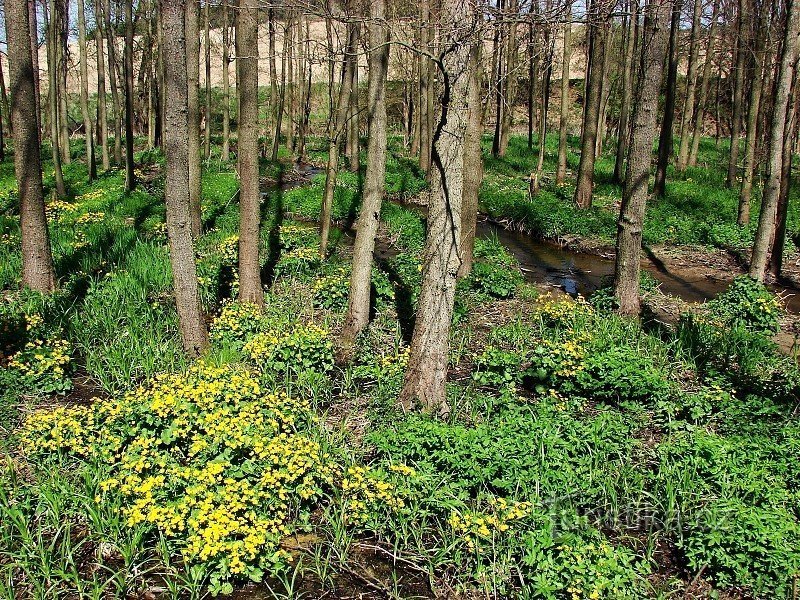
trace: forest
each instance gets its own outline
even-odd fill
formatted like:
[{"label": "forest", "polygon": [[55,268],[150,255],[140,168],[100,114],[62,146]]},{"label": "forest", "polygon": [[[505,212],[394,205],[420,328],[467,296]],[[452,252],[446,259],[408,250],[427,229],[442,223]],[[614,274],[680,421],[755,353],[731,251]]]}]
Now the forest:
[{"label": "forest", "polygon": [[0,0],[0,599],[379,598],[609,600],[641,599],[794,600],[800,597],[800,171],[800,0]]}]

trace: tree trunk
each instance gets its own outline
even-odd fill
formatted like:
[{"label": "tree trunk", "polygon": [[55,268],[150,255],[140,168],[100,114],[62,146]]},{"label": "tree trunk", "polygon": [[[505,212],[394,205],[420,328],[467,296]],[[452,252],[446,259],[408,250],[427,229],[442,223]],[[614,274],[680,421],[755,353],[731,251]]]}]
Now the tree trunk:
[{"label": "tree trunk", "polygon": [[122,165],[122,103],[119,94],[119,88],[117,76],[117,64],[115,38],[115,33],[111,25],[110,10],[110,5],[109,0],[102,0],[103,4],[103,12],[108,50],[108,72],[112,97],[115,139],[114,142],[114,161],[117,166]]},{"label": "tree trunk", "polygon": [[763,46],[765,41],[765,36],[761,33],[761,29],[766,26],[766,16],[761,16],[756,26],[755,45],[753,72],[748,108],[742,181],[739,198],[737,223],[742,226],[747,225],[750,219],[750,207],[754,175],[757,168],[756,149],[758,142],[760,105],[764,86],[764,72],[768,67],[766,63],[766,50]]},{"label": "tree trunk", "polygon": [[535,114],[535,86],[534,81],[537,75],[537,71],[535,63],[535,59],[537,55],[537,50],[535,46],[535,37],[536,37],[533,19],[531,19],[528,25],[528,84],[527,88],[528,96],[527,101],[528,149],[532,151],[533,145],[533,138]]},{"label": "tree trunk", "polygon": [[597,157],[602,156],[604,142],[607,130],[607,115],[608,103],[611,91],[610,70],[610,59],[614,45],[614,32],[610,25],[603,58],[602,69],[602,81],[600,99],[601,97],[599,115],[597,125],[596,145],[595,156]]},{"label": "tree trunk", "polygon": [[236,59],[236,73],[239,102],[238,159],[240,183],[240,220],[239,255],[240,300],[263,306],[263,290],[261,279],[259,256],[260,216],[258,128],[258,0],[240,0],[235,21]]},{"label": "tree trunk", "polygon": [[[230,64],[229,35],[230,31],[229,26],[228,0],[222,0],[222,18],[223,22],[222,35],[222,67],[223,89],[223,135],[221,155],[222,160],[226,162],[230,159],[230,77],[229,70]],[[271,38],[270,54],[274,48],[274,38]],[[274,64],[274,58],[270,57],[271,65]]]},{"label": "tree trunk", "polygon": [[588,88],[585,92],[585,108],[581,141],[581,152],[574,201],[578,208],[589,208],[592,204],[592,200],[597,137],[599,126],[603,80],[604,76],[602,65],[604,61],[606,44],[608,40],[609,22],[613,3],[608,0],[594,0],[592,7],[596,21],[587,25],[592,47],[589,62]]},{"label": "tree trunk", "polygon": [[375,237],[380,220],[380,214],[385,185],[387,138],[386,85],[389,58],[388,31],[385,20],[386,0],[373,0],[370,4],[370,43],[368,87],[368,132],[367,163],[364,184],[363,200],[357,224],[357,232],[354,247],[347,316],[341,337],[345,354],[350,355],[356,337],[368,325],[370,305],[371,274]]},{"label": "tree trunk", "polygon": [[2,68],[2,64],[0,64],[0,110],[2,110],[2,119],[8,135],[13,135],[13,128],[11,122],[11,116],[4,73]]},{"label": "tree trunk", "polygon": [[780,65],[774,97],[775,99],[770,127],[770,135],[767,156],[765,180],[760,217],[753,248],[750,269],[750,276],[758,281],[764,280],[768,257],[768,252],[775,230],[776,213],[781,187],[785,129],[794,65],[797,59],[798,49],[798,32],[800,28],[800,0],[789,0]]},{"label": "tree trunk", "polygon": [[285,37],[286,43],[284,43],[286,75],[286,83],[285,92],[287,96],[285,101],[287,105],[287,124],[286,147],[289,152],[293,154],[295,147],[294,127],[295,125],[295,93],[294,70],[294,13],[290,10],[286,18],[285,31]]},{"label": "tree trunk", "polygon": [[320,218],[320,244],[319,253],[322,258],[326,258],[331,224],[331,215],[335,191],[339,159],[339,144],[342,136],[347,130],[347,117],[349,108],[350,82],[352,82],[351,70],[355,64],[351,59],[351,53],[356,47],[356,29],[353,23],[348,20],[347,27],[347,47],[342,65],[342,83],[340,87],[335,108],[330,106],[331,114],[335,115],[330,119],[328,135],[329,141],[329,156],[326,171],[326,180]]},{"label": "tree trunk", "polygon": [[545,157],[547,129],[547,122],[552,76],[552,72],[554,51],[554,38],[548,25],[545,40],[545,44],[548,49],[545,61],[546,65],[542,87],[541,109],[540,114],[539,137],[539,144],[536,171],[530,183],[530,192],[531,198],[539,193]]},{"label": "tree trunk", "polygon": [[94,0],[95,18],[95,40],[97,52],[97,113],[98,127],[100,135],[100,141],[103,171],[107,171],[110,167],[110,159],[108,149],[108,128],[106,100],[105,77],[105,59],[104,55],[105,51],[103,46],[102,19],[97,15],[102,15],[100,0]]},{"label": "tree trunk", "polygon": [[56,50],[58,75],[57,80],[58,117],[59,127],[61,157],[64,164],[71,165],[71,157],[68,112],[67,66],[68,12],[68,0],[55,0],[55,12],[51,14],[51,25],[55,25],[57,36]]},{"label": "tree trunk", "polygon": [[[433,99],[433,65],[430,59],[423,55],[420,60],[419,95],[420,99],[419,110],[420,126],[419,147],[419,158],[420,168],[428,178],[431,170],[431,149],[432,127],[434,117],[432,113]],[[433,48],[431,43],[433,38],[432,29],[431,0],[420,0],[420,7],[420,44],[422,49],[430,54]]]},{"label": "tree trunk", "polygon": [[166,162],[165,194],[166,200],[166,219],[177,310],[184,349],[192,357],[200,356],[208,347],[209,343],[200,300],[191,227],[189,187],[189,162],[188,141],[189,137],[188,104],[186,18],[186,0],[161,0],[161,8],[165,61],[165,114],[164,143]]},{"label": "tree trunk", "polygon": [[428,228],[418,309],[410,350],[408,366],[399,401],[406,411],[418,402],[424,410],[444,414],[449,412],[445,387],[448,363],[449,335],[453,309],[457,274],[462,260],[461,231],[464,155],[463,149],[467,126],[469,75],[468,65],[473,39],[452,39],[458,36],[474,36],[479,39],[476,12],[468,3],[460,0],[443,0],[441,7],[444,39],[443,47],[441,113],[432,143],[432,194],[428,218]]},{"label": "tree trunk", "polygon": [[15,135],[14,165],[19,197],[22,262],[22,286],[45,293],[54,290],[55,280],[43,193],[40,149],[36,111],[37,101],[36,97],[35,76],[32,58],[28,7],[26,2],[5,2],[5,12],[11,96],[11,118]]},{"label": "tree trunk", "polygon": [[210,36],[210,23],[209,10],[210,0],[205,0],[204,9],[204,47],[205,69],[205,110],[204,149],[204,156],[207,161],[210,157],[211,117],[211,59]]},{"label": "tree trunk", "polygon": [[88,73],[86,43],[86,33],[84,9],[84,0],[78,0],[78,30],[79,52],[80,87],[80,103],[82,115],[84,123],[86,152],[86,158],[88,170],[88,179],[90,183],[97,177],[94,147],[94,141],[92,120],[89,112],[88,99]]},{"label": "tree trunk", "polygon": [[[350,171],[357,173],[360,169],[359,140],[359,102],[358,79],[358,44],[355,44],[353,48],[351,77],[348,114],[347,121],[346,152]],[[360,25],[356,24],[357,31],[356,36],[357,41],[360,34]]]},{"label": "tree trunk", "polygon": [[569,97],[571,49],[571,22],[572,18],[571,7],[566,16],[566,21],[564,25],[563,48],[561,90],[561,96],[559,130],[559,138],[558,161],[556,175],[556,185],[563,185],[566,176],[567,162],[567,131],[569,115]]},{"label": "tree trunk", "polygon": [[619,313],[635,316],[640,311],[639,288],[642,229],[646,206],[653,145],[657,128],[658,105],[664,60],[668,42],[674,0],[651,0],[646,8],[644,30],[639,69],[639,82],[633,112],[631,136],[626,176],[618,225],[617,248],[615,267],[614,294],[619,304]]},{"label": "tree trunk", "polygon": [[468,106],[467,123],[464,141],[464,151],[462,216],[461,225],[462,262],[458,274],[460,278],[470,274],[472,270],[479,200],[479,191],[483,177],[483,164],[481,146],[481,139],[483,132],[483,111],[481,105],[482,87],[480,62],[481,58],[481,46],[474,43],[469,59]]},{"label": "tree trunk", "polygon": [[690,43],[690,51],[687,78],[687,89],[681,121],[680,130],[680,142],[676,169],[680,172],[684,171],[688,164],[690,145],[690,139],[689,132],[694,115],[697,86],[697,74],[699,58],[699,40],[701,28],[702,6],[702,0],[694,0],[693,16]]},{"label": "tree trunk", "polygon": [[126,27],[124,53],[125,105],[125,138],[126,152],[125,161],[126,167],[125,188],[128,193],[136,188],[136,178],[134,168],[134,133],[133,122],[134,118],[133,97],[134,92],[133,55],[133,43],[134,25],[132,13],[132,0],[125,0],[125,23]]},{"label": "tree trunk", "polygon": [[794,64],[794,74],[790,98],[794,98],[793,105],[789,107],[785,129],[781,176],[781,182],[776,221],[776,228],[771,247],[769,265],[770,271],[776,279],[781,276],[786,235],[788,212],[789,194],[791,181],[792,149],[798,130],[798,117],[800,117],[800,94],[796,94],[796,75],[798,71],[798,63]]},{"label": "tree trunk", "polygon": [[671,20],[668,53],[668,58],[664,112],[659,138],[658,151],[658,157],[653,194],[656,199],[665,196],[666,176],[668,166],[674,152],[673,127],[675,112],[676,90],[678,59],[678,38],[680,31],[680,24],[682,0],[677,0],[673,5],[673,12]]},{"label": "tree trunk", "polygon": [[636,43],[636,35],[638,19],[638,0],[629,0],[630,14],[625,32],[624,69],[623,76],[617,149],[613,179],[615,183],[623,184],[624,176],[624,166],[630,132],[629,114],[633,90],[634,54]]},{"label": "tree trunk", "polygon": [[200,50],[199,31],[199,6],[197,0],[189,0],[186,4],[186,37],[188,96],[188,117],[189,135],[188,139],[189,159],[189,186],[191,225],[192,234],[195,239],[199,236],[202,230],[201,209],[201,171],[200,138],[199,83],[199,54]]},{"label": "tree trunk", "polygon": [[518,89],[517,64],[518,49],[517,42],[517,25],[519,17],[519,0],[507,0],[509,3],[508,10],[510,22],[506,39],[505,66],[505,109],[502,113],[502,124],[500,132],[499,149],[499,156],[505,156],[508,146],[510,133],[514,118],[514,108]]},{"label": "tree trunk", "polygon": [[[59,43],[57,27],[52,19],[48,20],[45,14],[45,25],[47,36],[48,90],[51,151],[56,189],[56,194],[61,198],[66,197],[66,190],[63,178],[58,121],[59,117],[58,100],[57,47]],[[50,0],[50,16],[55,15],[54,0]],[[13,83],[12,85],[12,106],[14,96]]]},{"label": "tree trunk", "polygon": [[37,137],[41,138],[43,132],[40,81],[40,71],[38,53],[38,30],[36,4],[38,0],[27,0],[29,20],[29,35],[31,50],[35,95],[35,111]]},{"label": "tree trunk", "polygon": [[733,188],[737,179],[739,149],[741,133],[744,87],[746,76],[746,61],[747,53],[746,42],[747,38],[745,17],[744,13],[747,0],[739,0],[737,13],[736,54],[735,79],[732,106],[731,134],[730,151],[726,187]]},{"label": "tree trunk", "polygon": [[[282,122],[284,110],[286,94],[286,58],[289,44],[288,29],[285,28],[283,42],[281,79],[279,99],[276,109],[275,124],[275,129],[271,157],[272,162],[277,161],[282,128]],[[275,54],[274,31],[274,16],[273,9],[270,8],[268,13],[271,30],[270,36],[271,46],[270,52],[272,59],[270,66],[271,75],[275,69],[274,60]]]},{"label": "tree trunk", "polygon": [[695,112],[694,117],[691,146],[689,153],[688,164],[693,167],[696,166],[700,139],[702,135],[706,111],[706,105],[711,77],[711,69],[713,65],[713,57],[718,16],[720,1],[714,0],[710,26],[708,33],[708,39],[705,56],[705,61],[702,74],[699,98]]}]

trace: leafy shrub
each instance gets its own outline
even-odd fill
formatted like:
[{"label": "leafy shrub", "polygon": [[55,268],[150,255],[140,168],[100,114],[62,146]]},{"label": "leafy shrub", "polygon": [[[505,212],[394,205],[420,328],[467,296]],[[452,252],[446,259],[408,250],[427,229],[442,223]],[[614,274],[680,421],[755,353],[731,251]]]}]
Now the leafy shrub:
[{"label": "leafy shrub", "polygon": [[682,546],[691,568],[698,570],[703,568],[718,587],[725,588],[736,586],[745,588],[760,598],[786,598],[800,573],[800,526],[795,515],[783,507],[759,507],[735,498],[723,498],[713,502],[692,518],[688,524],[688,534]]},{"label": "leafy shrub", "polygon": [[213,342],[226,344],[239,349],[252,337],[265,328],[266,321],[263,311],[257,306],[251,303],[229,302],[224,305],[218,317],[215,318],[210,327],[210,337]]},{"label": "leafy shrub", "polygon": [[72,365],[70,357],[71,345],[65,340],[35,340],[26,344],[21,350],[12,356],[8,364],[8,371],[12,381],[24,392],[39,394],[64,393],[73,387],[69,377]]},{"label": "leafy shrub", "polygon": [[243,350],[257,367],[264,372],[282,375],[309,372],[325,373],[333,368],[334,362],[332,343],[326,330],[312,323],[297,323],[288,331],[268,331],[257,335],[244,345]]},{"label": "leafy shrub", "polygon": [[586,397],[601,402],[616,404],[627,401],[653,403],[669,395],[671,388],[664,373],[654,365],[651,359],[636,349],[628,346],[615,346],[604,350],[598,348],[588,353],[581,368],[576,372],[575,385],[577,390]]},{"label": "leafy shrub", "polygon": [[341,269],[332,274],[319,277],[313,282],[313,297],[314,305],[318,307],[334,311],[343,311],[347,307],[349,292],[349,287],[350,279],[346,269]]},{"label": "leafy shrub", "polygon": [[513,295],[517,287],[522,281],[522,277],[519,271],[515,268],[501,265],[497,265],[481,262],[475,262],[469,278],[469,286],[476,291],[495,298],[509,298]]},{"label": "leafy shrub", "polygon": [[490,347],[475,358],[475,370],[472,375],[474,381],[481,385],[503,387],[521,379],[523,358],[520,354],[494,347]]},{"label": "leafy shrub", "polygon": [[281,254],[276,266],[275,271],[275,276],[287,276],[300,277],[312,275],[321,265],[321,261],[318,249],[311,247],[302,246],[295,247]]},{"label": "leafy shrub", "polygon": [[21,435],[23,453],[42,468],[52,468],[60,456],[82,460],[101,479],[96,497],[87,501],[96,505],[119,506],[127,527],[145,524],[165,537],[173,552],[180,553],[189,564],[203,564],[211,573],[212,592],[232,592],[231,578],[246,578],[259,582],[265,572],[276,573],[286,565],[289,554],[280,547],[281,539],[307,524],[308,514],[334,479],[334,468],[329,456],[307,432],[312,420],[308,401],[264,392],[251,372],[230,367],[215,368],[201,363],[182,374],[157,377],[153,382],[123,397],[85,407],[63,408],[33,414],[25,424]]},{"label": "leafy shrub", "polygon": [[741,327],[748,331],[759,333],[776,333],[779,328],[779,320],[781,309],[780,300],[761,283],[747,276],[739,276],[734,279],[729,288],[715,299],[709,302],[707,306],[711,319],[718,319],[726,328],[734,328]]}]

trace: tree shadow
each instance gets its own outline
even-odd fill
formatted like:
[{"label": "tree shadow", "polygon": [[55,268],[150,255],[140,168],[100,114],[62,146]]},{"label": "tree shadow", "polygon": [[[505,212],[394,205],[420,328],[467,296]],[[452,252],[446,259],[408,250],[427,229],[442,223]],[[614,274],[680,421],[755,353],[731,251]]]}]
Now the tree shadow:
[{"label": "tree shadow", "polygon": [[276,175],[276,182],[265,191],[266,199],[262,206],[262,222],[266,219],[271,219],[266,245],[267,258],[261,268],[261,279],[264,286],[269,288],[273,285],[276,273],[276,267],[281,255],[280,234],[280,228],[284,220],[284,169],[280,168]]}]

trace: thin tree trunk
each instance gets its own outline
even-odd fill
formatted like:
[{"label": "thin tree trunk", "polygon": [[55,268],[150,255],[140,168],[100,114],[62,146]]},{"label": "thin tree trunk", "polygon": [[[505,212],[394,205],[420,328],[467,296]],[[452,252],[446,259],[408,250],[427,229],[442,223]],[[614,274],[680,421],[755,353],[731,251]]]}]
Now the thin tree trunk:
[{"label": "thin tree trunk", "polygon": [[[45,25],[47,37],[48,88],[51,153],[57,195],[61,198],[66,197],[66,190],[63,177],[58,122],[59,118],[58,101],[57,47],[59,43],[57,29],[52,19],[48,21],[45,14]],[[55,14],[54,0],[50,0],[50,16]],[[12,86],[12,113],[13,107],[14,90]]]},{"label": "thin tree trunk", "polygon": [[165,196],[166,200],[166,219],[176,303],[184,349],[192,358],[201,355],[209,345],[199,292],[191,226],[189,187],[189,163],[188,140],[189,136],[186,17],[186,0],[161,0],[161,8],[165,61],[165,111],[164,144],[166,160]]},{"label": "thin tree trunk", "polygon": [[674,0],[651,0],[646,8],[643,40],[639,68],[640,76],[633,112],[631,137],[622,203],[618,222],[617,251],[615,266],[614,294],[619,304],[619,313],[635,316],[640,311],[639,289],[642,230],[646,206],[653,145],[657,129],[658,104],[664,60],[670,34],[669,24],[673,11]]},{"label": "thin tree trunk", "polygon": [[514,108],[518,89],[517,64],[518,49],[517,44],[517,24],[519,16],[519,0],[509,0],[509,16],[511,20],[508,29],[508,34],[506,39],[505,66],[505,109],[502,113],[502,125],[500,133],[499,150],[499,156],[505,156],[507,151],[510,133],[514,118]]},{"label": "thin tree trunk", "polygon": [[117,166],[122,165],[122,103],[119,94],[119,88],[117,76],[117,66],[115,38],[115,34],[111,25],[109,0],[102,0],[103,4],[103,14],[107,39],[108,53],[108,72],[112,98],[115,137],[114,142],[114,161]]},{"label": "thin tree trunk", "polygon": [[[349,99],[350,89],[348,82],[352,81],[351,69],[354,67],[353,62],[350,58],[351,51],[356,45],[356,30],[354,24],[348,20],[347,27],[347,48],[342,65],[343,74],[335,109],[335,117],[331,117],[328,135],[329,141],[329,156],[326,171],[326,180],[320,218],[320,241],[319,254],[322,258],[326,258],[331,224],[331,215],[338,169],[339,157],[339,145],[342,135],[346,133],[347,117],[349,106]],[[334,108],[332,106],[330,111],[334,113]]]},{"label": "thin tree trunk", "polygon": [[505,70],[505,54],[507,50],[505,41],[504,28],[504,24],[496,21],[503,19],[505,4],[505,0],[498,0],[497,6],[499,13],[495,23],[494,48],[493,64],[495,83],[494,91],[495,113],[494,133],[492,143],[492,154],[495,158],[500,157],[502,126],[504,118],[503,114],[507,109],[504,103],[506,77]]},{"label": "thin tree trunk", "polygon": [[548,48],[546,60],[546,65],[542,90],[539,132],[539,144],[536,171],[530,183],[530,192],[531,198],[540,192],[541,181],[545,155],[547,131],[547,122],[552,75],[552,71],[554,50],[553,37],[548,27],[546,35],[546,44]]},{"label": "thin tree trunk", "polygon": [[678,38],[679,34],[682,0],[677,0],[673,5],[673,13],[670,28],[666,85],[664,114],[661,126],[658,148],[658,157],[653,194],[655,198],[662,198],[665,194],[667,169],[674,152],[673,127],[675,112],[676,90],[678,59]]},{"label": "thin tree trunk", "polygon": [[[288,36],[288,32],[285,28],[283,42],[282,63],[281,76],[280,93],[275,115],[275,129],[272,148],[271,158],[272,162],[277,161],[282,127],[282,123],[286,94],[286,59],[289,41]],[[269,22],[272,29],[270,36],[271,46],[270,52],[272,59],[270,66],[271,74],[273,73],[275,67],[274,62],[275,53],[274,34],[274,17],[273,10],[269,8]]]},{"label": "thin tree trunk", "polygon": [[620,115],[617,148],[613,180],[621,184],[624,179],[624,167],[628,144],[630,125],[629,121],[633,88],[634,54],[636,43],[636,34],[638,18],[638,0],[629,0],[630,14],[625,32],[624,68],[621,99],[620,104]]},{"label": "thin tree trunk", "polygon": [[236,57],[236,73],[239,102],[238,159],[240,183],[240,221],[239,254],[240,300],[262,306],[263,298],[259,258],[260,216],[258,128],[258,0],[239,0],[235,23]]},{"label": "thin tree trunk", "polygon": [[294,129],[296,120],[295,107],[294,55],[294,32],[295,32],[293,11],[290,10],[286,20],[285,39],[289,41],[284,45],[285,56],[286,80],[285,89],[286,97],[285,102],[287,106],[287,124],[286,147],[289,152],[293,153],[295,149],[295,133]]},{"label": "thin tree trunk", "polygon": [[[800,117],[800,94],[796,94],[797,81],[793,78],[792,89],[790,93],[790,98],[794,98],[793,105],[789,107],[785,129],[781,174],[781,183],[777,211],[775,232],[771,246],[769,266],[771,274],[777,279],[781,276],[783,261],[783,256],[786,238],[788,213],[789,195],[791,180],[792,156],[792,148],[798,131],[798,117]],[[796,76],[799,64],[795,63],[794,68],[794,77]]]},{"label": "thin tree trunk", "polygon": [[2,116],[6,130],[8,135],[13,135],[13,129],[11,121],[11,116],[4,74],[0,60],[0,108],[2,111]]},{"label": "thin tree trunk", "polygon": [[608,103],[611,91],[610,68],[610,59],[614,45],[614,31],[609,25],[609,30],[603,57],[602,70],[602,81],[600,97],[601,98],[599,115],[597,123],[596,148],[595,153],[597,157],[602,156],[604,141],[607,129],[607,115]]},{"label": "thin tree trunk", "polygon": [[134,92],[133,55],[133,42],[134,26],[132,12],[132,0],[125,0],[125,23],[126,27],[125,34],[124,59],[125,107],[125,140],[126,150],[125,161],[126,167],[125,188],[128,193],[136,188],[136,178],[134,168],[134,133],[133,122],[134,118],[133,97]]},{"label": "thin tree trunk", "polygon": [[192,234],[195,239],[199,236],[202,230],[201,209],[201,165],[199,91],[199,54],[200,50],[199,31],[199,9],[198,0],[189,0],[186,6],[186,25],[188,100],[188,115],[189,135],[188,139],[189,159],[189,186],[191,221]]},{"label": "thin tree trunk", "polygon": [[67,66],[67,54],[68,48],[67,44],[68,32],[68,0],[55,0],[55,13],[51,14],[51,25],[55,25],[57,36],[56,50],[57,58],[57,70],[58,74],[56,92],[58,103],[58,115],[61,157],[64,164],[71,165],[71,156],[68,111]]},{"label": "thin tree trunk", "polygon": [[[230,33],[229,25],[228,0],[222,0],[222,18],[223,22],[222,37],[222,67],[223,89],[223,135],[221,155],[223,161],[227,162],[230,158],[230,75],[229,71],[230,63],[230,51],[229,47],[230,43],[229,37]],[[272,54],[274,47],[274,38],[270,28],[270,54]],[[274,66],[274,57],[270,56],[270,67]],[[274,112],[270,113],[274,118]],[[273,101],[272,94],[270,100]]]},{"label": "thin tree trunk", "polygon": [[763,282],[767,264],[769,247],[775,231],[776,213],[781,187],[785,129],[791,89],[792,85],[793,67],[797,60],[798,48],[798,33],[800,29],[800,0],[789,0],[780,65],[774,97],[775,99],[770,127],[770,136],[767,156],[765,180],[760,217],[754,243],[749,274],[752,278]]},{"label": "thin tree trunk", "polygon": [[34,67],[32,58],[28,6],[25,2],[6,2],[5,6],[5,13],[11,96],[11,118],[15,135],[14,165],[19,197],[20,225],[22,253],[22,285],[35,291],[50,292],[56,285],[44,202],[39,137],[36,116],[37,104]]},{"label": "thin tree trunk", "polygon": [[737,180],[739,148],[740,144],[744,89],[745,80],[747,76],[746,72],[747,40],[745,16],[745,6],[752,5],[752,0],[739,0],[737,13],[736,54],[735,79],[732,106],[731,134],[730,149],[726,187],[733,188]]},{"label": "thin tree trunk", "polygon": [[385,20],[386,0],[372,0],[370,4],[370,43],[368,87],[368,128],[369,132],[367,154],[368,158],[364,182],[363,200],[357,224],[357,231],[354,246],[347,315],[341,337],[345,354],[350,354],[356,337],[367,326],[369,318],[372,263],[376,233],[379,223],[385,185],[387,138],[386,87],[389,60],[388,31]]},{"label": "thin tree trunk", "polygon": [[88,75],[86,41],[86,33],[84,9],[84,0],[78,0],[78,26],[79,42],[80,98],[80,103],[82,115],[84,123],[87,167],[88,167],[88,179],[90,183],[97,177],[94,147],[94,141],[92,120],[89,112],[88,99]]},{"label": "thin tree trunk", "polygon": [[211,118],[211,59],[210,36],[210,23],[209,10],[210,0],[205,0],[204,9],[204,47],[205,69],[205,119],[204,142],[204,156],[207,161],[210,157]]},{"label": "thin tree trunk", "polygon": [[[433,66],[429,58],[422,56],[420,64],[419,91],[420,102],[418,111],[420,120],[419,153],[420,168],[428,178],[431,170],[431,144],[433,116],[432,112],[433,82]],[[420,0],[420,7],[420,44],[424,52],[432,53],[432,45],[431,0]]]},{"label": "thin tree trunk", "polygon": [[[353,48],[351,76],[348,115],[347,119],[346,152],[350,171],[357,173],[360,169],[359,142],[359,111],[358,70],[358,44],[356,43]],[[356,41],[360,36],[360,25],[356,23]]]},{"label": "thin tree trunk", "polygon": [[480,44],[473,44],[469,59],[468,106],[467,123],[464,141],[464,151],[462,215],[461,225],[462,262],[458,272],[458,277],[464,277],[470,274],[472,270],[479,200],[479,191],[483,177],[483,166],[481,146],[481,139],[483,131],[483,111],[481,105],[482,87],[480,62],[482,50]]},{"label": "thin tree trunk", "polygon": [[449,337],[454,301],[457,273],[463,257],[461,245],[461,223],[464,157],[463,149],[467,126],[469,75],[468,62],[473,40],[451,40],[457,35],[475,35],[479,26],[468,3],[457,0],[443,0],[441,8],[445,39],[442,47],[451,49],[443,55],[441,113],[432,145],[432,200],[429,208],[428,225],[421,291],[405,380],[398,400],[407,411],[417,402],[428,412],[449,413],[445,386],[447,373]]},{"label": "thin tree trunk", "polygon": [[[765,57],[765,50],[755,51],[755,57],[749,101],[746,130],[745,147],[742,181],[739,198],[737,223],[741,226],[747,225],[750,220],[750,208],[754,175],[757,167],[756,154],[756,148],[758,144],[759,122],[759,113],[764,82]],[[763,36],[757,34],[755,38],[763,43]]]},{"label": "thin tree trunk", "polygon": [[678,156],[676,166],[677,171],[681,172],[685,170],[688,164],[690,145],[689,131],[694,117],[696,90],[697,92],[697,74],[699,58],[699,40],[701,27],[702,5],[702,0],[694,0],[693,16],[690,43],[690,51],[687,78],[687,89],[680,127],[680,140]]},{"label": "thin tree trunk", "polygon": [[699,98],[694,117],[691,146],[689,153],[688,164],[693,167],[696,166],[700,139],[702,135],[706,111],[706,105],[711,77],[711,69],[713,65],[713,57],[718,16],[720,3],[718,0],[714,0],[710,27],[708,33],[708,39],[705,56],[705,61],[702,74]]},{"label": "thin tree trunk", "polygon": [[530,151],[533,147],[533,142],[535,103],[535,89],[534,80],[536,76],[535,59],[536,53],[535,42],[535,30],[532,18],[529,23],[528,32],[528,84],[527,88],[528,96],[527,100],[528,148]]},{"label": "thin tree trunk", "polygon": [[592,202],[596,145],[599,123],[603,81],[604,75],[602,65],[605,55],[605,47],[608,41],[610,14],[614,3],[607,0],[594,0],[593,7],[596,22],[588,24],[588,28],[592,49],[589,62],[589,84],[585,94],[585,110],[581,143],[581,151],[574,202],[578,208],[587,208],[591,206]]},{"label": "thin tree trunk", "polygon": [[570,64],[572,52],[571,45],[571,23],[572,17],[571,7],[566,16],[566,21],[564,27],[561,90],[560,118],[559,123],[559,138],[558,161],[556,176],[556,184],[559,185],[563,184],[566,176],[567,162],[567,131],[569,115],[569,106]]}]

